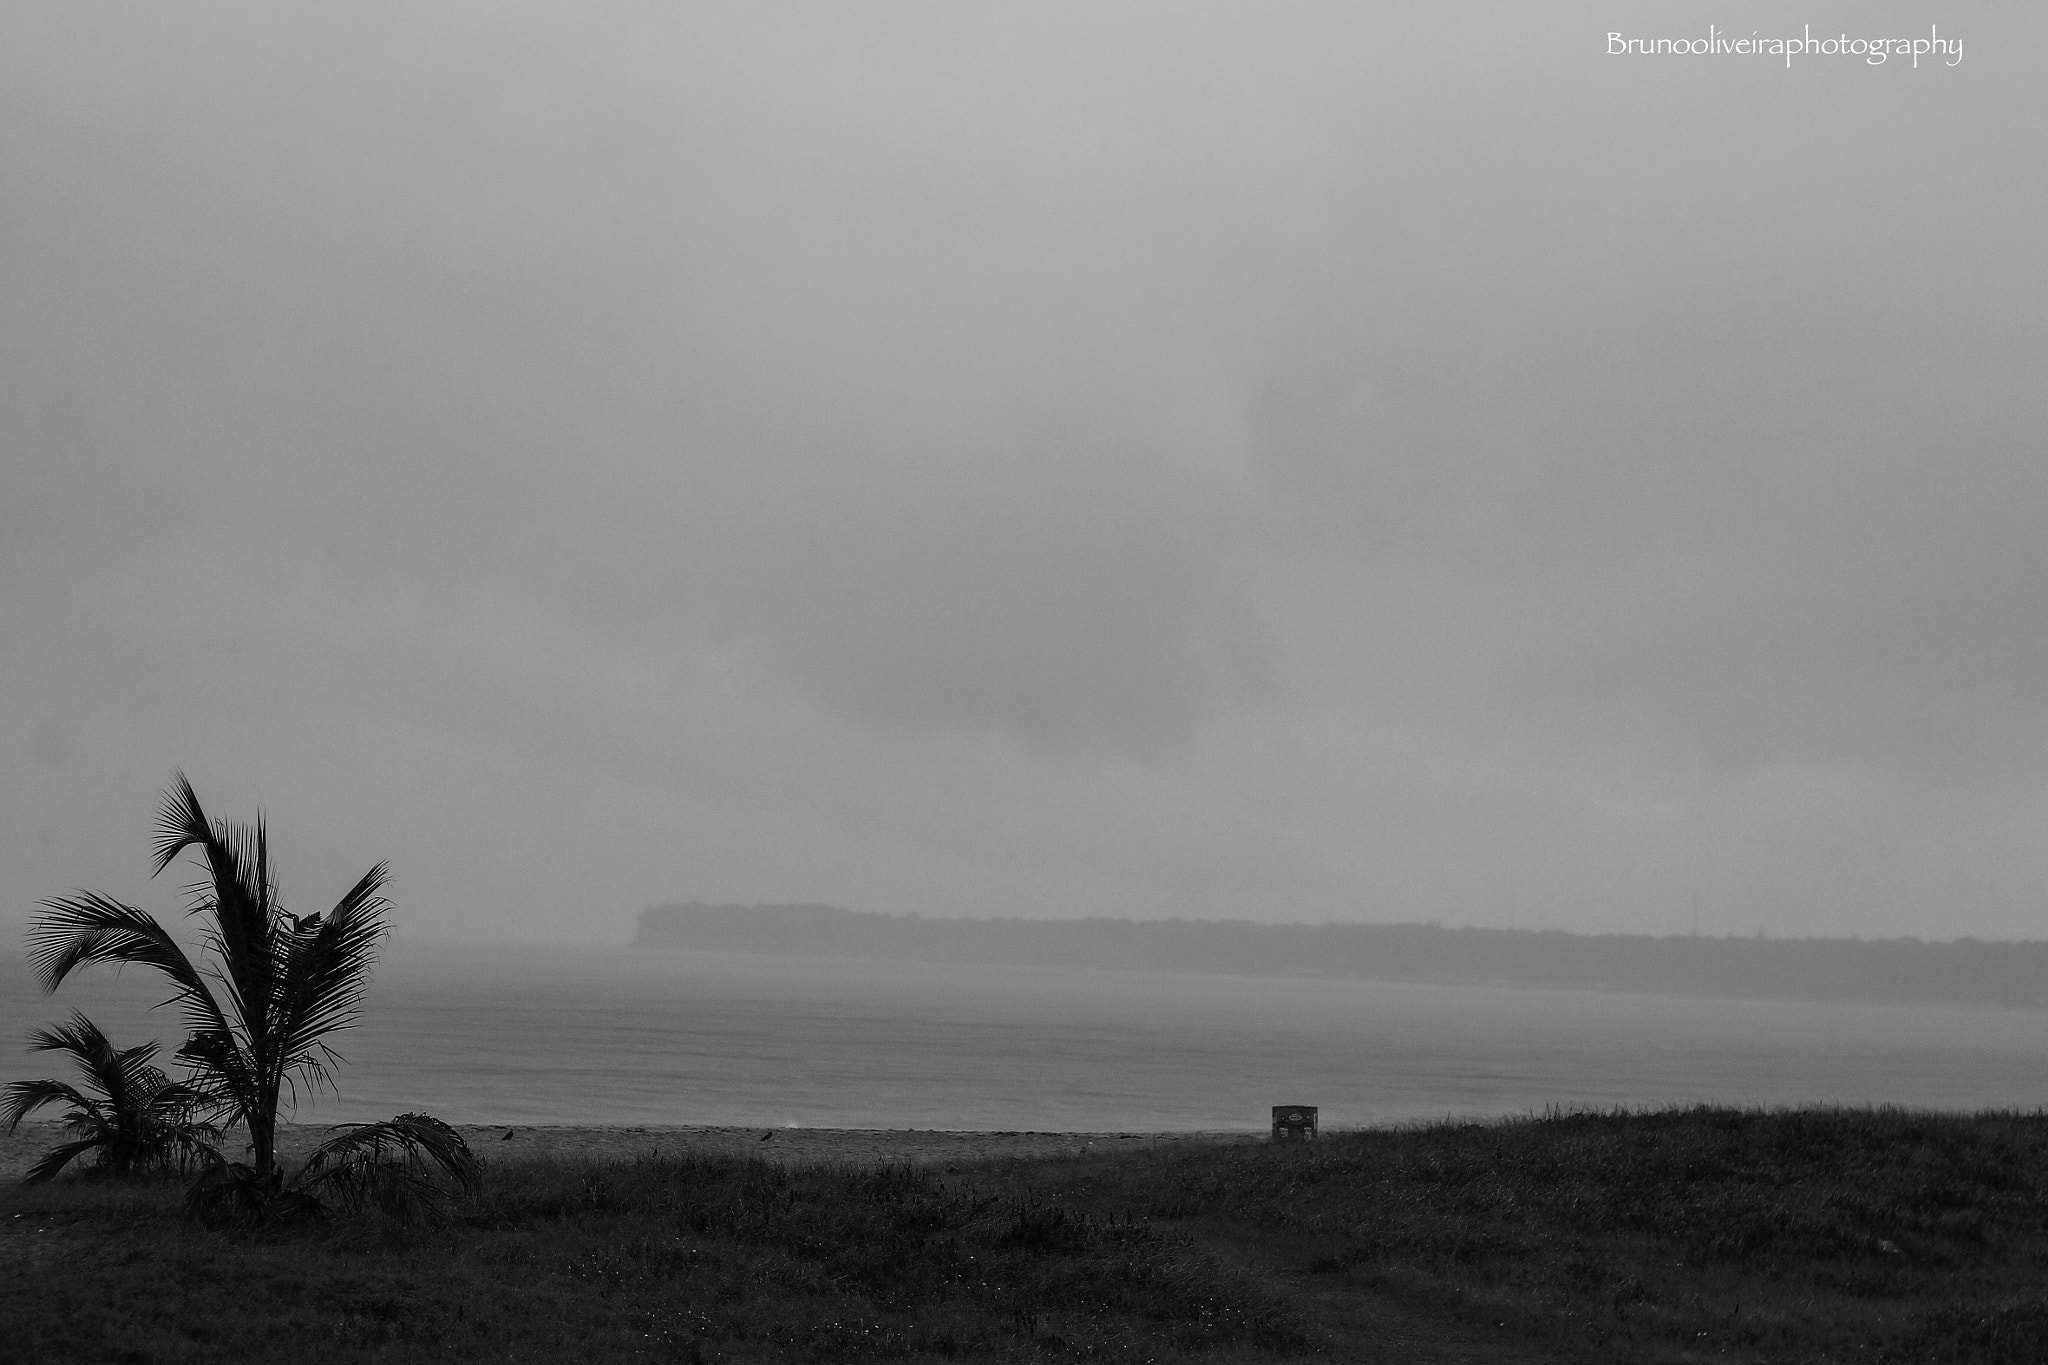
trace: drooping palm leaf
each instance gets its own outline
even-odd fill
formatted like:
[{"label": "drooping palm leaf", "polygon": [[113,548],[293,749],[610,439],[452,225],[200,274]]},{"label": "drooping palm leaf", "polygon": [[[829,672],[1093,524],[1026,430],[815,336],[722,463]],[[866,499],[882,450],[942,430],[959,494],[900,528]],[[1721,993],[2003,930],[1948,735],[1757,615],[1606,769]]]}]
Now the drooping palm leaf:
[{"label": "drooping palm leaf", "polygon": [[47,1153],[33,1165],[23,1177],[22,1184],[37,1184],[52,1180],[67,1165],[74,1159],[91,1152],[100,1145],[96,1139],[86,1138],[63,1144]]},{"label": "drooping palm leaf", "polygon": [[163,1003],[179,1005],[194,1029],[226,1031],[227,1019],[201,974],[174,939],[148,914],[95,893],[85,892],[74,897],[46,900],[41,903],[51,913],[33,924],[28,935],[30,968],[44,992],[53,991],[77,968],[94,963],[108,962],[143,965],[158,970],[172,982],[175,994]]},{"label": "drooping palm leaf", "polygon": [[374,1210],[399,1219],[437,1215],[448,1192],[443,1180],[461,1193],[474,1193],[480,1185],[481,1164],[456,1129],[428,1115],[409,1113],[378,1123],[356,1125],[314,1150],[293,1186],[314,1198],[325,1195],[353,1213]]},{"label": "drooping palm leaf", "polygon": [[0,1117],[4,1117],[7,1130],[10,1134],[32,1113],[50,1104],[68,1104],[78,1113],[92,1113],[95,1102],[72,1086],[52,1079],[15,1081],[6,1087],[4,1107],[0,1107]]},{"label": "drooping palm leaf", "polygon": [[[54,991],[76,968],[95,963],[136,964],[156,969],[172,982],[173,994],[162,1004],[178,1006],[194,1039],[231,1040],[233,1032],[229,1018],[202,974],[174,939],[149,914],[89,891],[70,898],[42,902],[50,913],[33,925],[29,934],[31,968],[45,991]],[[260,1103],[260,1084],[236,1046],[209,1048],[214,1065],[202,1069],[202,1086],[222,1107],[233,1108]]]}]

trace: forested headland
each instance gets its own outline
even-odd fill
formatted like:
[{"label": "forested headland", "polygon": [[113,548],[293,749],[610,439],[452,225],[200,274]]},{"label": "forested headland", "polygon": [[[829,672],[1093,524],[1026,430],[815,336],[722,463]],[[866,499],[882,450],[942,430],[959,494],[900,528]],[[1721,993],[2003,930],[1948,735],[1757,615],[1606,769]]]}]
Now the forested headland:
[{"label": "forested headland", "polygon": [[822,905],[713,906],[692,902],[643,911],[634,943],[640,947],[946,962],[1134,969],[1209,974],[1302,976],[1404,982],[1479,984],[1766,998],[2048,1008],[2048,942],[1801,939],[1603,934],[1402,924],[1262,924],[1249,921],[977,918],[929,918],[850,911]]}]

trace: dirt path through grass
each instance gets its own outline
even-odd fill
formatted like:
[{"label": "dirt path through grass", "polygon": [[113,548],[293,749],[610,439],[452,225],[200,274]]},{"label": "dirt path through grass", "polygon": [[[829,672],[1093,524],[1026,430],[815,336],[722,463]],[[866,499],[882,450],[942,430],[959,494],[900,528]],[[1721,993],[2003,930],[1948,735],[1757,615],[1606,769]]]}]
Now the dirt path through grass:
[{"label": "dirt path through grass", "polygon": [[1206,1220],[1160,1220],[1159,1229],[1184,1234],[1224,1264],[1249,1268],[1276,1298],[1300,1308],[1327,1340],[1329,1360],[1348,1362],[1399,1362],[1403,1365],[1556,1365],[1557,1352],[1525,1338],[1523,1325],[1506,1318],[1487,1324],[1485,1306],[1471,1301],[1446,1302],[1438,1286],[1400,1285],[1398,1276],[1328,1265],[1319,1247],[1288,1235],[1252,1231],[1240,1224]]}]

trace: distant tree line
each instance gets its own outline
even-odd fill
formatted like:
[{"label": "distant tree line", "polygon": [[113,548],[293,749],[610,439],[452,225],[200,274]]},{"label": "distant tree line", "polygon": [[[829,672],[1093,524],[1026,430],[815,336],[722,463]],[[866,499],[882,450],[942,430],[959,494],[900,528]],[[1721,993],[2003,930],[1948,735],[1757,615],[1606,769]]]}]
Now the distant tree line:
[{"label": "distant tree line", "polygon": [[1136,969],[1208,974],[1304,976],[1404,982],[1484,984],[1766,998],[2048,1008],[2048,942],[1723,938],[1691,936],[1593,935],[1510,929],[1446,928],[1431,924],[1260,924],[1244,921],[1083,919],[927,918],[850,911],[822,905],[711,906],[695,902],[645,910],[639,918],[637,947],[948,962]]}]

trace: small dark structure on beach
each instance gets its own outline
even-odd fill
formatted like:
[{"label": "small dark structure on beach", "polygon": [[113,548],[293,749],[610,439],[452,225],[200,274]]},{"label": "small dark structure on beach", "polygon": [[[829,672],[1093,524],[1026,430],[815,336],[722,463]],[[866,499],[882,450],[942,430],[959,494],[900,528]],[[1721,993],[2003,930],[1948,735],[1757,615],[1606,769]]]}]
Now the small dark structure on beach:
[{"label": "small dark structure on beach", "polygon": [[1315,1106],[1293,1105],[1277,1105],[1272,1108],[1272,1137],[1274,1141],[1312,1141],[1317,1135],[1319,1109]]}]

